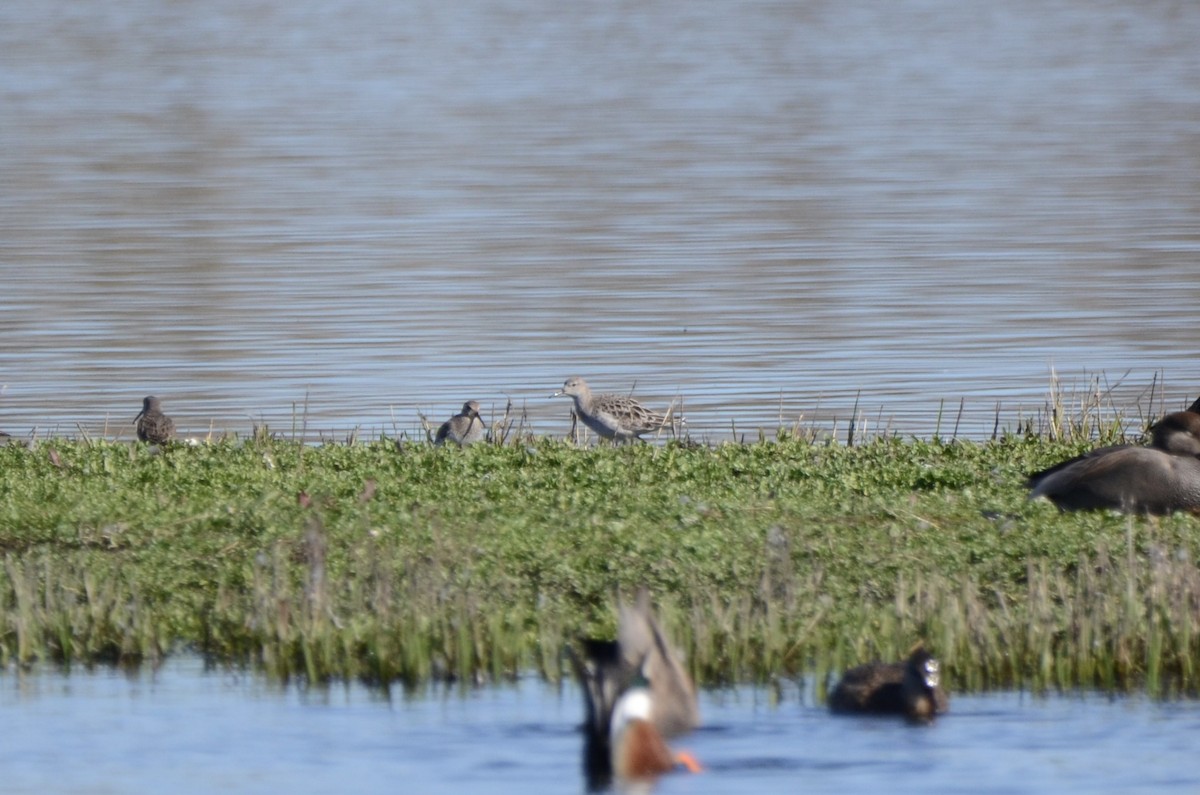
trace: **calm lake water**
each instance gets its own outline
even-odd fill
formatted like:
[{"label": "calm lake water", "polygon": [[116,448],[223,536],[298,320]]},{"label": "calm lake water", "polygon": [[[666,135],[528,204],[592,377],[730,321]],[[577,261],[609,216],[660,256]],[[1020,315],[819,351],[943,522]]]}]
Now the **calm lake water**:
[{"label": "calm lake water", "polygon": [[[387,698],[357,685],[306,692],[273,686],[253,676],[205,671],[198,659],[181,657],[155,673],[124,674],[110,671],[0,675],[0,711],[5,727],[0,760],[5,795],[267,792],[423,793],[428,792],[566,793],[586,790],[580,766],[582,701],[573,683],[557,689],[530,677],[515,685]],[[1155,703],[1138,698],[1114,700],[1089,695],[1039,698],[1014,693],[955,697],[951,713],[931,727],[911,727],[898,720],[832,717],[790,684],[777,700],[761,689],[743,688],[701,694],[704,728],[674,744],[695,753],[709,769],[703,775],[663,777],[655,789],[662,793],[796,792],[993,793],[1184,793],[1200,787],[1195,761],[1200,725],[1200,706],[1194,702]]]},{"label": "calm lake water", "polygon": [[964,400],[960,435],[990,435],[998,405],[1005,425],[1042,408],[1052,368],[1081,389],[1098,373],[1120,407],[1148,401],[1151,382],[1162,377],[1154,411],[1182,407],[1200,391],[1194,332],[1200,273],[1200,3],[758,0],[730,3],[384,0],[173,3],[161,0],[0,3],[0,429],[127,437],[142,394],[158,393],[185,432],[248,431],[255,421],[290,431],[294,407],[309,399],[309,432],[414,433],[420,410],[437,423],[473,397],[490,413],[514,399],[540,433],[566,433],[567,403],[546,398],[572,373],[660,408],[681,395],[692,435],[712,438],[798,420],[829,430],[858,411],[875,427],[929,435],[945,399],[944,435]]},{"label": "calm lake water", "polygon": [[[307,395],[309,433],[419,434],[418,411],[437,423],[473,397],[491,414],[513,399],[540,434],[567,432],[567,402],[546,399],[571,374],[660,408],[681,395],[692,435],[716,439],[796,421],[842,430],[856,407],[873,427],[930,435],[943,399],[947,434],[963,401],[960,435],[981,437],[1042,409],[1052,370],[1081,390],[1098,374],[1119,408],[1178,409],[1200,394],[1195,336],[1200,274],[1200,2],[750,0],[734,3],[520,0],[209,1],[0,2],[0,430],[128,437],[142,395],[156,392],[185,433],[246,432],[258,421],[287,432]],[[5,793],[340,792],[579,792],[579,692],[537,683],[388,701],[356,686],[302,694],[183,660],[133,678],[110,672],[0,676],[0,788]],[[1195,792],[1197,704],[1004,694],[956,698],[952,716],[925,730],[886,721],[835,720],[793,692],[777,705],[761,690],[704,693],[705,729],[684,740],[711,772],[661,781],[660,792]]]}]

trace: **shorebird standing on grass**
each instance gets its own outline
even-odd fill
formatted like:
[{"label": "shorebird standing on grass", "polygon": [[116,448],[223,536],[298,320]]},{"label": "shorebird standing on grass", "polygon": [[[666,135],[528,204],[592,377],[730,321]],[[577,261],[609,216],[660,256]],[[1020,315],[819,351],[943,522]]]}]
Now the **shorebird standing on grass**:
[{"label": "shorebird standing on grass", "polygon": [[440,426],[435,437],[435,445],[442,446],[447,440],[460,446],[464,446],[483,440],[486,434],[486,426],[480,414],[480,407],[478,401],[470,400],[463,404],[462,410]]},{"label": "shorebird standing on grass", "polygon": [[603,438],[619,441],[626,441],[636,438],[640,438],[641,434],[658,431],[669,426],[670,421],[667,416],[651,411],[629,396],[611,393],[593,394],[585,380],[577,375],[566,379],[561,390],[554,393],[551,397],[567,396],[573,398],[575,415],[589,428]]},{"label": "shorebird standing on grass", "polygon": [[171,418],[162,412],[160,399],[154,396],[146,396],[143,401],[143,408],[135,418],[134,422],[138,439],[156,444],[164,444],[172,439],[175,434],[175,425]]}]

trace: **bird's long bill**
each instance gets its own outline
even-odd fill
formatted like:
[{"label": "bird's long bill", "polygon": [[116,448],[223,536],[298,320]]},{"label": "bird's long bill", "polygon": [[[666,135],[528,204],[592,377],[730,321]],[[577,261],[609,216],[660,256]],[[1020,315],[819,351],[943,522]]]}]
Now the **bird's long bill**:
[{"label": "bird's long bill", "polygon": [[557,391],[548,397],[553,398],[563,396],[565,394],[561,391]]},{"label": "bird's long bill", "polygon": [[131,424],[136,425],[139,419],[142,418],[145,413],[144,407],[134,418]]}]

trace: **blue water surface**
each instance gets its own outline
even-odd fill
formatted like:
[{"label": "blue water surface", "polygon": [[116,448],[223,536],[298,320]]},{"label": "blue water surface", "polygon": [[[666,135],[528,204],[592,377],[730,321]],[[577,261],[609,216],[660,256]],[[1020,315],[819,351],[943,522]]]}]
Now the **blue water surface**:
[{"label": "blue water surface", "polygon": [[[0,758],[4,792],[10,795],[291,792],[422,793],[426,792],[569,793],[586,791],[580,763],[582,698],[574,684],[552,685],[530,676],[509,685],[384,693],[355,684],[316,689],[281,687],[252,674],[207,670],[199,659],[180,656],[158,670],[128,674],[112,670],[8,672],[0,676],[0,716],[5,726]],[[1141,697],[1111,699],[1094,693],[1035,697],[1013,692],[956,696],[950,713],[929,727],[913,727],[899,720],[832,716],[795,685],[769,689],[742,687],[702,692],[703,727],[673,744],[696,755],[707,768],[699,775],[675,774],[660,779],[654,790],[665,793],[791,792],[1134,793],[1195,792],[1200,782],[1195,760],[1200,730],[1200,704],[1190,701],[1155,702]]]}]

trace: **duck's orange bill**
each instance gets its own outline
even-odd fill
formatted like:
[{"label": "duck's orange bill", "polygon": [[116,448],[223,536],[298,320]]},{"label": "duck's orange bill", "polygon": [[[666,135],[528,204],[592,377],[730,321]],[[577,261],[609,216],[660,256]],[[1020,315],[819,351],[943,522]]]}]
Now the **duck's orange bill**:
[{"label": "duck's orange bill", "polygon": [[674,761],[680,766],[690,773],[699,773],[704,771],[703,767],[695,757],[686,751],[676,753]]}]

